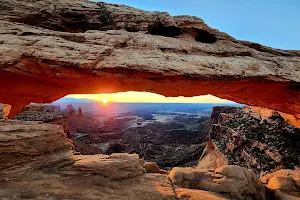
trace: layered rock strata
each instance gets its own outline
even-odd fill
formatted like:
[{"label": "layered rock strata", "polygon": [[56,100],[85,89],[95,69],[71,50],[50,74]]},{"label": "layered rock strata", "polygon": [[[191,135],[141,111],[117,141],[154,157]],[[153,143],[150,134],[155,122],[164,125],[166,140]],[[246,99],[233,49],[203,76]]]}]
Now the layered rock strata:
[{"label": "layered rock strata", "polygon": [[249,105],[254,105],[283,112],[299,119],[300,99],[299,85],[300,67],[299,51],[286,51],[263,46],[255,43],[237,40],[228,35],[210,27],[202,20],[196,17],[186,16],[172,16],[164,12],[149,12],[121,5],[90,2],[85,0],[77,0],[33,1],[1,0],[0,21],[0,94],[0,102],[12,105],[11,117],[17,114],[23,107],[31,102],[51,102],[71,93],[103,93],[127,91],[147,91],[169,96],[193,96],[209,94]]}]

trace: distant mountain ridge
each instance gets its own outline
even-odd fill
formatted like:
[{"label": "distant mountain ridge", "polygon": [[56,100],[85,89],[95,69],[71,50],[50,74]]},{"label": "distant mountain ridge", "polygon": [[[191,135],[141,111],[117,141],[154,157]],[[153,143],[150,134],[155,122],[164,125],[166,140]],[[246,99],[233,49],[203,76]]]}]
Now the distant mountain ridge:
[{"label": "distant mountain ridge", "polygon": [[104,104],[100,101],[85,99],[65,98],[54,102],[50,105],[60,105],[62,109],[66,108],[70,104],[77,110],[80,106],[83,111],[96,113],[103,114],[121,113],[130,112],[137,112],[141,111],[162,112],[166,111],[171,112],[188,112],[195,113],[201,111],[206,111],[211,112],[214,106],[236,106],[240,107],[244,106],[243,104],[231,103],[155,103],[143,103],[138,103],[134,102],[130,103],[124,102],[111,102]]}]

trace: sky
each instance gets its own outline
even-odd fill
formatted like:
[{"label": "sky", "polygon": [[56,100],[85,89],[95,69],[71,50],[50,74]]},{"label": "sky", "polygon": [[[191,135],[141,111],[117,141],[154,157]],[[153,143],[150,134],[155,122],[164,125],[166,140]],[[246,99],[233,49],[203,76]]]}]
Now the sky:
[{"label": "sky", "polygon": [[[162,11],[167,12],[172,15],[190,15],[200,17],[210,26],[228,34],[240,40],[246,40],[258,43],[275,48],[288,49],[296,49],[300,50],[300,0],[183,0],[104,0],[108,3],[122,4],[149,11]],[[167,98],[157,94],[148,93],[144,92],[140,93],[136,92],[129,92],[125,93],[86,95],[68,95],[67,98],[84,98],[102,101],[115,102],[178,102],[219,103],[230,102],[210,95],[190,98],[179,97],[175,98]]]},{"label": "sky", "polygon": [[105,0],[105,2],[110,3],[123,4],[150,11],[165,11],[172,15],[190,15],[200,17],[210,26],[228,34],[240,40],[246,40],[259,43],[265,45],[275,48],[288,49],[295,49],[300,50],[300,0],[183,0]]},{"label": "sky", "polygon": [[66,96],[65,98],[87,99],[100,101],[104,103],[115,102],[146,102],[151,103],[149,102],[171,103],[233,103],[233,102],[216,97],[211,95],[207,95],[192,97],[165,97],[161,95],[148,92],[137,92],[130,91],[126,92],[117,93],[109,94],[75,94]]}]

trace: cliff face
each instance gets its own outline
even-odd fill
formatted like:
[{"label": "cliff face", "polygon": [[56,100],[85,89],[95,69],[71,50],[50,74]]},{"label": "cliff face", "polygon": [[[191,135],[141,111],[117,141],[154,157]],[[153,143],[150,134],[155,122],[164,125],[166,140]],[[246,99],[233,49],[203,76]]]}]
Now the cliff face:
[{"label": "cliff face", "polygon": [[226,110],[227,106],[221,109],[229,114],[221,113],[218,118],[217,124],[213,124],[209,132],[210,138],[215,142],[219,149],[225,156],[228,161],[228,164],[236,164],[250,169],[261,176],[267,173],[286,168],[293,169],[300,165],[300,151],[299,143],[296,142],[300,136],[300,129],[286,123],[285,121],[278,112],[250,107],[245,107],[241,109],[233,111],[230,107]]},{"label": "cliff face", "polygon": [[290,114],[299,119],[300,100],[299,87],[300,67],[299,51],[286,51],[274,49],[250,42],[236,40],[228,35],[211,28],[198,18],[187,16],[177,16],[173,17],[166,13],[158,12],[149,12],[125,6],[90,2],[83,0],[68,1],[68,0],[43,1],[15,0],[9,1],[1,0],[0,19],[0,93],[0,102],[12,105],[11,117],[20,111],[24,106],[31,102],[51,102],[70,93],[98,93],[128,91],[147,91],[161,94],[167,96],[192,96],[210,94],[242,103],[268,108]]},{"label": "cliff face", "polygon": [[215,124],[215,123],[219,123],[220,114],[222,113],[222,115],[232,113],[234,113],[240,110],[240,108],[239,107],[231,106],[214,106],[211,115],[211,122]]}]

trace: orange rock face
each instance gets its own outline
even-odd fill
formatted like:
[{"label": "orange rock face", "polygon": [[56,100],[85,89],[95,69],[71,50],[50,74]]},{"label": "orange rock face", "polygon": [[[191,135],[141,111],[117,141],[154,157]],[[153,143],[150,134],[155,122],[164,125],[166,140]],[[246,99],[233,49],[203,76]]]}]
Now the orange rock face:
[{"label": "orange rock face", "polygon": [[[209,94],[241,103],[267,108],[285,113],[299,119],[300,107],[300,55],[299,51],[285,51],[271,48],[249,42],[239,41],[222,32],[211,28],[200,19],[195,17],[183,16],[172,17],[166,13],[148,12],[124,6],[108,4],[102,4],[79,0],[72,1],[64,0],[58,0],[52,3],[48,1],[40,1],[33,3],[29,0],[19,1],[13,0],[0,10],[0,102],[12,105],[11,116],[15,115],[26,105],[31,102],[49,103],[71,93],[107,93],[127,91],[146,91],[161,94],[165,96],[195,96]],[[34,20],[37,16],[40,20]]]},{"label": "orange rock face", "polygon": [[277,112],[273,110],[265,108],[258,107],[252,106],[247,106],[242,109],[247,113],[256,118],[265,119],[267,120],[274,115],[279,115],[284,118],[286,122],[295,126],[296,127],[300,128],[300,116],[299,114],[293,115],[281,112]]}]

